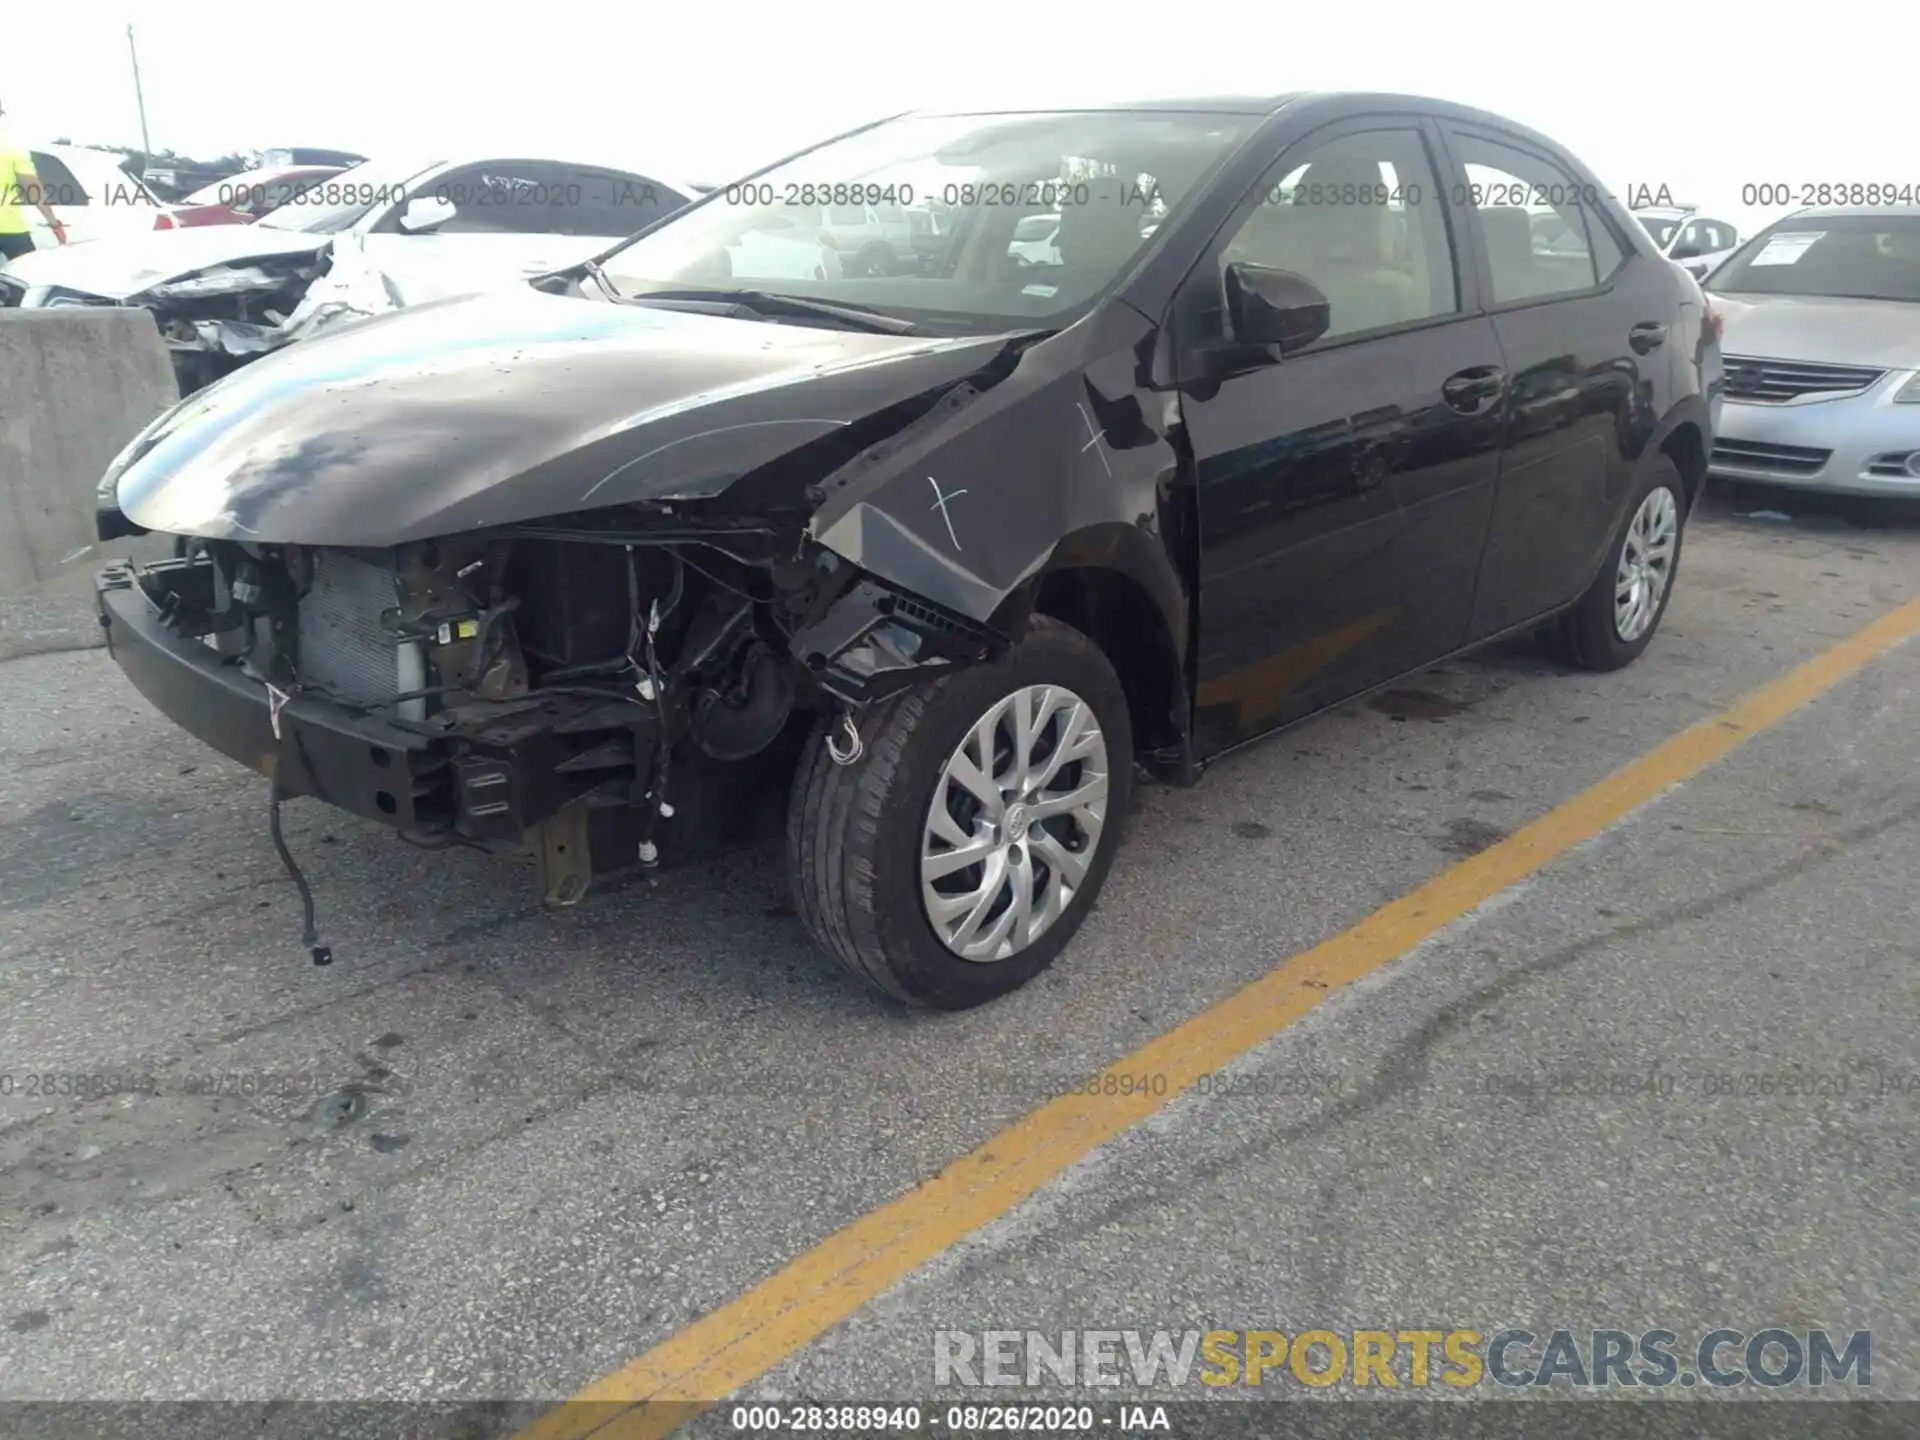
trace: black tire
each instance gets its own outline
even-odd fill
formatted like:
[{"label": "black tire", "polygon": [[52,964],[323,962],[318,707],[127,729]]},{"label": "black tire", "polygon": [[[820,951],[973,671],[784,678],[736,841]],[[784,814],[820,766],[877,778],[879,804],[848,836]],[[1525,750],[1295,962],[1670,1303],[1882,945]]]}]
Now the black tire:
[{"label": "black tire", "polygon": [[890,246],[883,242],[875,241],[863,248],[856,257],[860,275],[867,277],[880,278],[893,276],[897,271],[896,257]]},{"label": "black tire", "polygon": [[[1579,601],[1561,619],[1558,632],[1561,652],[1570,664],[1589,671],[1608,672],[1621,669],[1639,657],[1657,633],[1678,580],[1688,516],[1687,491],[1679,471],[1669,458],[1659,455],[1647,467],[1647,472],[1624,510],[1624,516],[1597,577]],[[1615,586],[1621,557],[1634,518],[1650,494],[1663,487],[1671,492],[1679,521],[1667,584],[1648,628],[1631,641],[1621,639],[1615,621]]]},{"label": "black tire", "polygon": [[[1037,616],[1024,640],[999,661],[933,679],[870,709],[859,725],[864,754],[851,765],[838,765],[828,755],[825,740],[838,719],[819,725],[800,760],[788,811],[787,848],[796,909],[813,938],[868,984],[897,999],[935,1010],[966,1010],[1013,992],[1047,967],[1067,945],[1098,899],[1127,813],[1133,769],[1132,741],[1126,695],[1109,661],[1086,636],[1064,623]],[[1064,684],[1091,706],[1107,747],[1109,781],[1105,818],[1085,880],[1066,911],[1026,948],[998,961],[972,962],[950,951],[933,930],[920,894],[921,831],[946,762],[974,724],[999,700],[1026,684]]]}]

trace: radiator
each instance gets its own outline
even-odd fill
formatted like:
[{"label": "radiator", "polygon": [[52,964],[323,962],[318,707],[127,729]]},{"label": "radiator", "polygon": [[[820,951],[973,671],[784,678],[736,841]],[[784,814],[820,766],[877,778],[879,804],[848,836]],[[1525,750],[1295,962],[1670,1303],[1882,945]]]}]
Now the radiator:
[{"label": "radiator", "polygon": [[[313,584],[297,605],[297,632],[300,681],[322,687],[335,698],[358,703],[388,702],[401,693],[425,687],[424,656],[418,644],[400,642],[381,626],[381,613],[396,607],[399,597],[395,575],[389,570],[336,551],[313,550]],[[423,700],[404,707],[402,714],[425,709]]]}]

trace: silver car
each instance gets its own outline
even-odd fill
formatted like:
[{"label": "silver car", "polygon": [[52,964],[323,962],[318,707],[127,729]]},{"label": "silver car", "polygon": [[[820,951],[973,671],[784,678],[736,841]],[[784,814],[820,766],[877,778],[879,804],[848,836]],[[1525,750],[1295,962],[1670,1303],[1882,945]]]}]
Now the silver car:
[{"label": "silver car", "polygon": [[1723,319],[1724,401],[1708,473],[1734,480],[1845,494],[1920,497],[1920,206],[1803,210],[1759,233],[1709,276],[1705,286]]}]

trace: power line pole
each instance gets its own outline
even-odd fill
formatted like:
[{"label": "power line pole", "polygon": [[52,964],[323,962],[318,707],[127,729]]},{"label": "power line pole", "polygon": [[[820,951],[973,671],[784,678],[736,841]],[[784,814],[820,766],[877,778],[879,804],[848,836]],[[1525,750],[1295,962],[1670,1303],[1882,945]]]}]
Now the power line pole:
[{"label": "power line pole", "polygon": [[143,169],[145,164],[151,157],[151,148],[146,115],[133,25],[129,22],[127,30],[133,77],[142,136]]}]

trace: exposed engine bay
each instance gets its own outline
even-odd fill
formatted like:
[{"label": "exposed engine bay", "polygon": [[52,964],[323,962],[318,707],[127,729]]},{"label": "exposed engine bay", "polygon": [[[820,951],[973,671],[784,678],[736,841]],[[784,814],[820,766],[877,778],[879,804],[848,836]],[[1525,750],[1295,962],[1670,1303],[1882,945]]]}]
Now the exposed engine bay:
[{"label": "exposed engine bay", "polygon": [[[652,507],[644,525],[595,515],[596,528],[519,527],[370,551],[177,538],[177,559],[103,577],[103,586],[141,592],[171,636],[204,646],[271,700],[272,756],[248,755],[245,743],[203,722],[205,738],[274,776],[275,840],[298,879],[277,832],[279,799],[305,793],[394,826],[411,842],[533,854],[548,903],[574,904],[598,875],[724,849],[775,825],[798,749],[819,721],[854,711],[923,675],[927,666],[986,658],[997,637],[963,618],[880,586],[833,553],[759,523],[681,523],[664,507]],[[283,709],[310,701],[329,714],[326,731],[282,721]]]},{"label": "exposed engine bay", "polygon": [[1125,753],[1191,775],[1185,649],[1191,502],[1168,431],[1148,425],[1136,389],[1153,327],[1123,306],[1049,351],[1045,329],[938,336],[832,312],[823,326],[650,306],[585,303],[564,290],[513,289],[406,306],[404,314],[338,329],[175,405],[126,446],[95,489],[98,537],[175,536],[176,559],[110,568],[95,583],[111,657],[148,701],[185,730],[268,778],[270,835],[307,908],[306,944],[323,964],[310,895],[278,826],[282,800],[304,795],[395,828],[409,842],[530,854],[549,904],[574,904],[598,877],[703,856],[808,826],[807,853],[855,863],[825,826],[883,765],[878,738],[902,722],[903,691],[936,699],[1033,638],[1035,615],[1108,645],[1125,677],[1106,696],[1127,710]]}]

